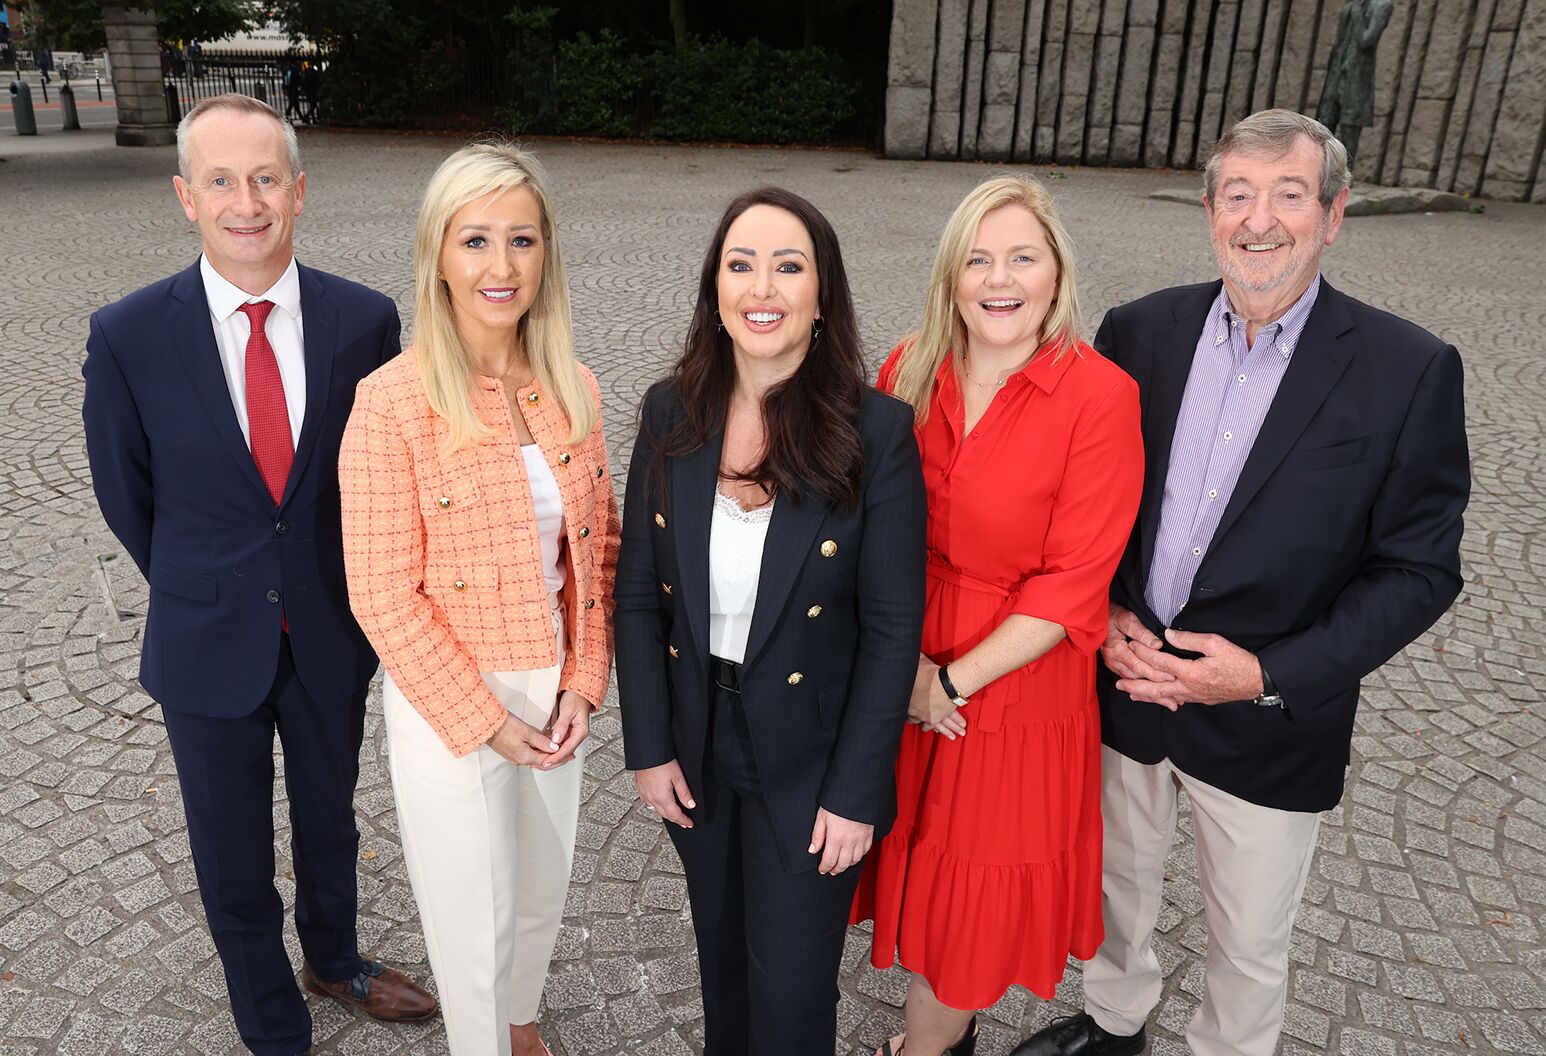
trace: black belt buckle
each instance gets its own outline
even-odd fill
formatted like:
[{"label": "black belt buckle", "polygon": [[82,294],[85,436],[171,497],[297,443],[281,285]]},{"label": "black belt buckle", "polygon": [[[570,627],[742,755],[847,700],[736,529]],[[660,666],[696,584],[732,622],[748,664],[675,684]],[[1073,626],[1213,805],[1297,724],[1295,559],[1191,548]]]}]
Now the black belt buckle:
[{"label": "black belt buckle", "polygon": [[740,694],[739,684],[742,665],[737,663],[720,658],[711,656],[711,677],[718,688],[735,693]]}]

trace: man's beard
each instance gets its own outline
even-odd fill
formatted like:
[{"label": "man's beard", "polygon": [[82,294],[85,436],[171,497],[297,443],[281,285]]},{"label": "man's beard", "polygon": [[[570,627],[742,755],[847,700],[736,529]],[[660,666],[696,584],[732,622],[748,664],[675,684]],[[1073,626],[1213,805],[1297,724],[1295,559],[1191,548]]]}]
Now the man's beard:
[{"label": "man's beard", "polygon": [[1222,272],[1242,289],[1258,292],[1267,292],[1277,288],[1299,273],[1306,261],[1319,245],[1323,245],[1330,221],[1329,213],[1324,213],[1312,240],[1293,241],[1288,258],[1276,272],[1264,275],[1258,272],[1248,273],[1229,251],[1232,247],[1245,243],[1256,243],[1272,241],[1287,243],[1290,239],[1280,224],[1263,236],[1234,236],[1228,244],[1222,245],[1214,238],[1214,247]]}]

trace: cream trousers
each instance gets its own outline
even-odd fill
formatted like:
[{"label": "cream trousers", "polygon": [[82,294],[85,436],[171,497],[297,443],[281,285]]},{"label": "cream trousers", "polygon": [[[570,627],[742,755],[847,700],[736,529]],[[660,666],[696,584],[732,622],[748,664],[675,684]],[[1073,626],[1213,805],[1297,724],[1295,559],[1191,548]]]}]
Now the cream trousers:
[{"label": "cream trousers", "polygon": [[[436,979],[452,1056],[510,1056],[508,1024],[534,1023],[563,913],[574,852],[585,744],[574,760],[549,773],[511,764],[486,745],[456,759],[387,675],[384,687],[384,709],[391,776],[407,870],[423,924],[430,964]],[[512,714],[541,729],[555,708],[565,651],[562,610],[554,610],[558,664],[536,671],[483,673],[484,681]]]},{"label": "cream trousers", "polygon": [[1161,903],[1164,866],[1175,834],[1178,790],[1185,789],[1191,802],[1196,856],[1209,937],[1205,969],[1205,994],[1185,1033],[1194,1056],[1273,1056],[1281,1030],[1287,989],[1289,941],[1315,849],[1320,815],[1279,810],[1250,803],[1180,772],[1168,761],[1148,766],[1102,747],[1102,812],[1104,828],[1103,905],[1105,940],[1082,974],[1086,1010],[1104,1030],[1121,1035],[1136,1034],[1160,999],[1163,977],[1151,941]]}]

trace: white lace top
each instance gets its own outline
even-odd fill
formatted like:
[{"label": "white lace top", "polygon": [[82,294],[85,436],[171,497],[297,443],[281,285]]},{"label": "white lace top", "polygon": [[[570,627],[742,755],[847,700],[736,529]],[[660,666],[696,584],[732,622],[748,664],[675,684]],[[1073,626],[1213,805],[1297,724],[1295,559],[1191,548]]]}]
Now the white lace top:
[{"label": "white lace top", "polygon": [[735,662],[743,662],[756,599],[762,557],[767,531],[773,512],[773,503],[751,510],[744,510],[736,499],[716,489],[709,544],[710,604],[709,646],[712,655]]}]

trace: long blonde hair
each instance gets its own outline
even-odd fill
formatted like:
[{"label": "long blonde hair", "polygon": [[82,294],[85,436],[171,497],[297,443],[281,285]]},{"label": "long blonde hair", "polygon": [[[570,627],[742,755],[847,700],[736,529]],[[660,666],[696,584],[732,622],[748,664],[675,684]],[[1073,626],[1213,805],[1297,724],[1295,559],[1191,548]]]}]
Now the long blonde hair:
[{"label": "long blonde hair", "polygon": [[569,422],[568,444],[577,444],[589,434],[597,418],[593,398],[573,353],[571,313],[566,276],[544,172],[533,155],[507,142],[477,142],[460,148],[443,162],[428,183],[418,217],[415,244],[415,313],[412,341],[429,405],[449,425],[448,452],[479,442],[494,434],[477,416],[471,396],[473,373],[457,332],[448,287],[438,276],[439,258],[446,233],[455,214],[467,204],[493,192],[525,186],[538,202],[545,253],[540,290],[518,327],[519,340],[540,385],[556,400]]},{"label": "long blonde hair", "polygon": [[893,394],[913,406],[917,423],[925,421],[936,375],[947,356],[965,354],[966,326],[955,304],[955,290],[982,221],[990,212],[1008,205],[1022,205],[1034,215],[1046,233],[1058,267],[1057,293],[1040,328],[1038,348],[1050,347],[1055,361],[1078,347],[1079,308],[1071,239],[1058,218],[1050,193],[1030,175],[1015,173],[990,177],[978,185],[959,204],[945,226],[937,248],[920,327],[902,340],[902,352],[893,383]]}]

